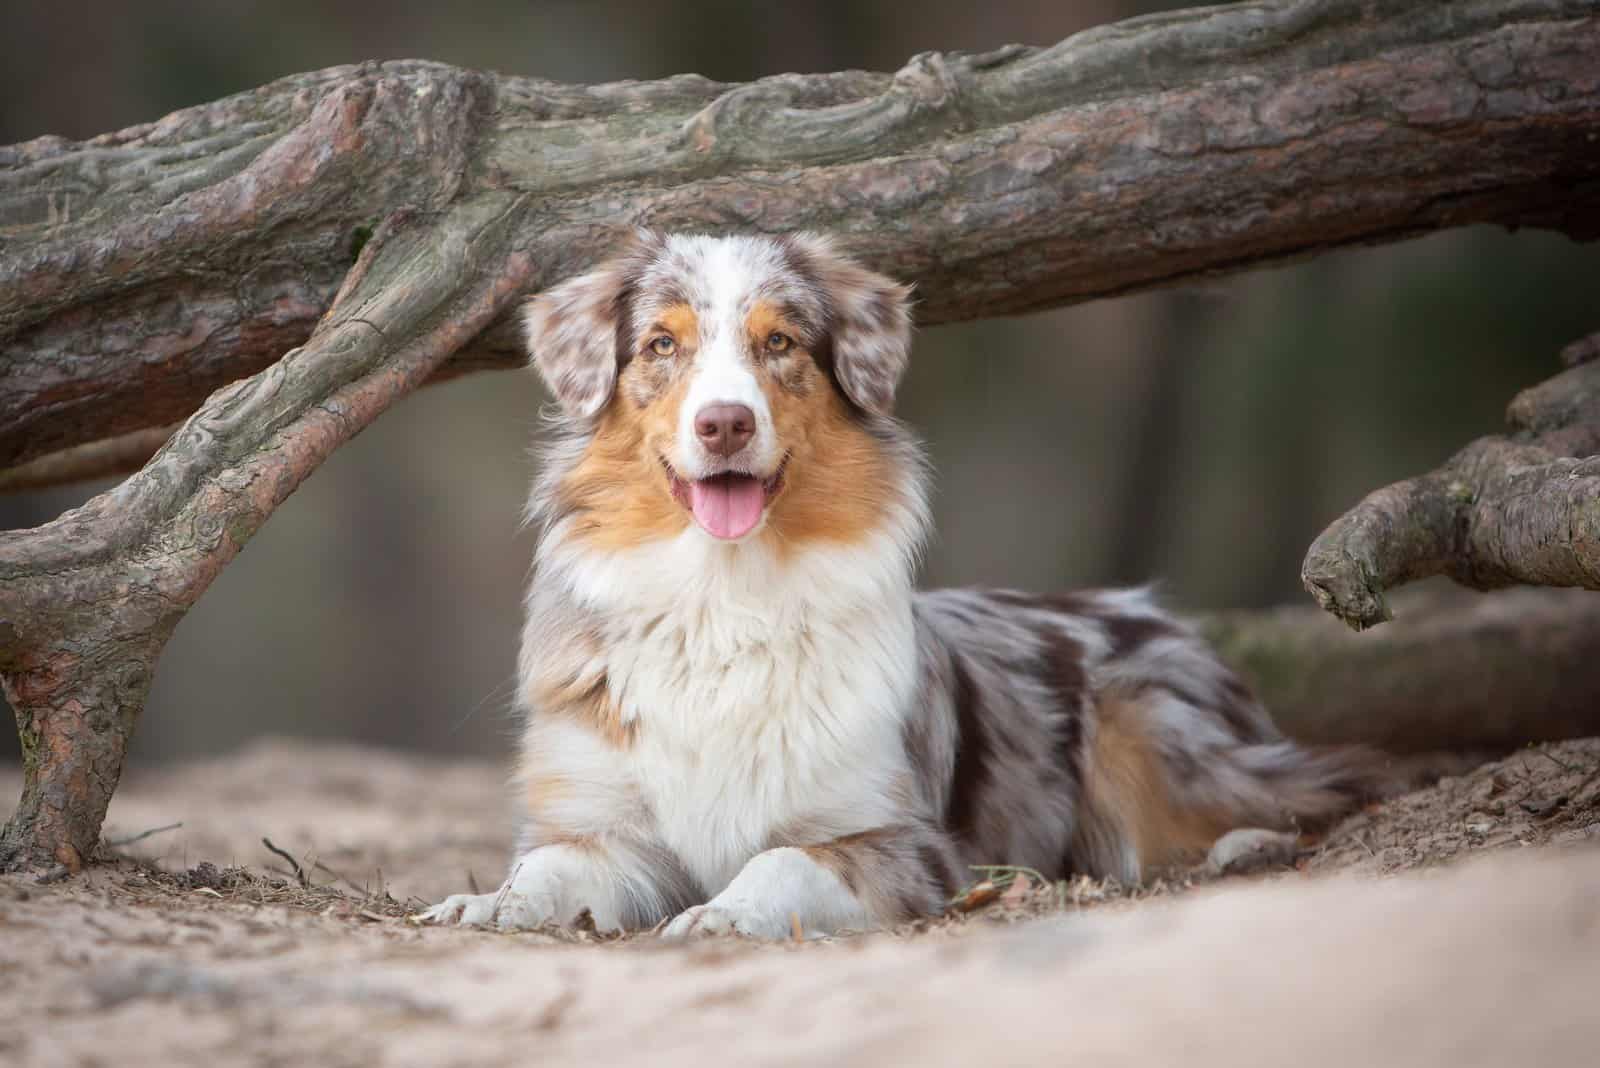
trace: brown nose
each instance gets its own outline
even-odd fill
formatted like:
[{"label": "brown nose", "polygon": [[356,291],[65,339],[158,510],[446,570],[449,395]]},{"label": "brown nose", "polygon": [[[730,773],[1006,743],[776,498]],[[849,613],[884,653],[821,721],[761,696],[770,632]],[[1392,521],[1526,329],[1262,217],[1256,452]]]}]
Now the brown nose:
[{"label": "brown nose", "polygon": [[732,456],[746,445],[753,435],[755,426],[754,414],[750,408],[741,404],[713,404],[701,409],[695,419],[695,430],[702,445],[710,452],[725,457]]}]

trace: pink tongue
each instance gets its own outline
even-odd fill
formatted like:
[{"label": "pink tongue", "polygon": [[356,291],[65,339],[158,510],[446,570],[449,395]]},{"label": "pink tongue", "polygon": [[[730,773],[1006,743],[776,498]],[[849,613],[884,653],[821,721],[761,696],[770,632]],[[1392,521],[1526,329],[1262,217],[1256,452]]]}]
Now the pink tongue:
[{"label": "pink tongue", "polygon": [[691,509],[696,520],[703,529],[717,538],[737,539],[750,532],[760,520],[764,504],[764,488],[759,480],[751,477],[721,476],[710,479],[689,482]]}]

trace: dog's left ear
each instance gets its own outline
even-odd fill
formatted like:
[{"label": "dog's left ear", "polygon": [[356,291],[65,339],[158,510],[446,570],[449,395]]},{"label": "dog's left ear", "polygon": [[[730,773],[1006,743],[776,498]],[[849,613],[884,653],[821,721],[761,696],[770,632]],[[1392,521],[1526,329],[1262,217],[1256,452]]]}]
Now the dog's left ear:
[{"label": "dog's left ear", "polygon": [[895,392],[908,364],[911,335],[910,288],[861,266],[837,250],[830,240],[815,234],[797,234],[790,239],[790,249],[798,267],[817,282],[826,305],[833,373],[844,394],[863,410],[886,415],[892,410]]}]

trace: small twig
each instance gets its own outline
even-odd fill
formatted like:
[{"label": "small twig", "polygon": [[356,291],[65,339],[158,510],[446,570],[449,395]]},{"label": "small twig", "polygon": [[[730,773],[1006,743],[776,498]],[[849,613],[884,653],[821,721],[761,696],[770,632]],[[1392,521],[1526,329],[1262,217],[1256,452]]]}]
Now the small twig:
[{"label": "small twig", "polygon": [[302,888],[310,889],[311,884],[303,869],[296,859],[286,851],[276,846],[269,838],[263,837],[262,842],[267,849],[289,863],[297,880]]},{"label": "small twig", "polygon": [[150,829],[128,837],[118,839],[108,840],[103,844],[110,848],[121,848],[138,842],[158,834],[181,828],[185,825],[181,821],[167,825]]},{"label": "small twig", "polygon": [[365,899],[373,896],[367,887],[359,886],[347,877],[326,865],[319,859],[313,862],[313,868],[321,871],[346,884],[351,890],[362,894]]},{"label": "small twig", "polygon": [[1015,879],[1018,874],[1025,874],[1041,885],[1046,885],[1050,882],[1036,869],[1024,866],[1010,865],[968,865],[973,870],[986,873],[988,878],[998,884],[1007,884]]},{"label": "small twig", "polygon": [[472,870],[469,868],[466,874],[466,880],[470,893],[474,895],[480,895],[481,891],[478,883]]},{"label": "small twig", "polygon": [[519,862],[514,868],[496,897],[490,916],[490,923],[494,924],[498,922],[501,907],[513,884],[520,873],[521,863]]},{"label": "small twig", "polygon": [[1544,749],[1537,748],[1532,751],[1537,755],[1541,756],[1548,760],[1567,773],[1574,773],[1582,769],[1577,767],[1568,765],[1560,760]]}]

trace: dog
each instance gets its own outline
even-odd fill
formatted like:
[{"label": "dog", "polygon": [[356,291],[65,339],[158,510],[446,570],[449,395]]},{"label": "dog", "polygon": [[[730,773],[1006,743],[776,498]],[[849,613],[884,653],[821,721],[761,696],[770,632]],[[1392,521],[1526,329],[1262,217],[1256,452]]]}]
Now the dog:
[{"label": "dog", "polygon": [[518,928],[575,922],[585,910],[599,929],[656,929],[670,938],[729,933],[765,938],[872,930],[940,912],[978,864],[1025,865],[1053,879],[1077,872],[1136,884],[1150,871],[1196,857],[1232,827],[1322,824],[1352,808],[1372,785],[1368,754],[1351,749],[1310,750],[1285,739],[1249,690],[1192,631],[1138,590],[1034,596],[1007,590],[915,591],[912,576],[929,526],[928,469],[919,444],[891,412],[907,364],[912,329],[908,288],[863,267],[822,236],[641,235],[617,257],[530,300],[524,318],[532,362],[561,407],[527,510],[538,537],[518,666],[521,742],[514,782],[526,818],[510,875],[496,893],[452,896],[423,914],[428,921]]}]

